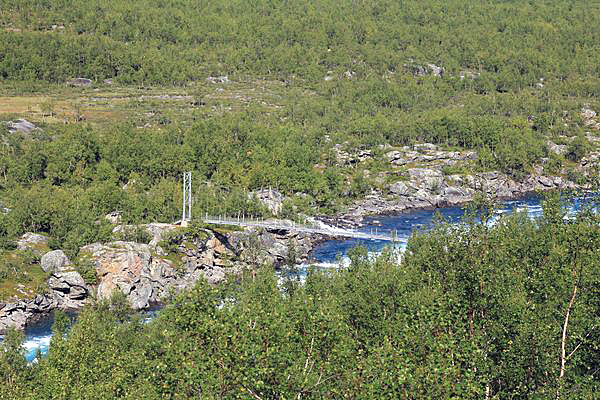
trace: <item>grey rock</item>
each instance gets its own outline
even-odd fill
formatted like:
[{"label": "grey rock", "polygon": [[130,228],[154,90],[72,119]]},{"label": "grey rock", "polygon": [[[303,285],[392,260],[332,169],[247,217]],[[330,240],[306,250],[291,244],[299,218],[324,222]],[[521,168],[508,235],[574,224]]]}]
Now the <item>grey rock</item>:
[{"label": "grey rock", "polygon": [[442,189],[443,179],[441,176],[427,176],[422,179],[423,186],[424,184],[424,189],[430,191],[437,193],[438,192]]},{"label": "grey rock", "polygon": [[558,145],[550,141],[548,141],[547,146],[548,146],[548,150],[558,155],[563,155],[567,153],[568,147],[567,145]]},{"label": "grey rock", "polygon": [[423,150],[434,151],[438,149],[438,146],[434,145],[436,144],[428,143],[424,143],[420,144],[417,144],[412,147],[416,150]]},{"label": "grey rock", "polygon": [[68,258],[62,250],[55,250],[47,253],[43,255],[40,262],[42,269],[46,272],[53,272],[62,271],[70,265],[70,262]]},{"label": "grey rock", "polygon": [[444,70],[443,68],[431,63],[426,64],[426,66],[419,65],[412,62],[409,64],[403,65],[408,68],[412,72],[414,76],[421,76],[432,75],[438,77],[443,76]]},{"label": "grey rock", "polygon": [[428,63],[427,65],[433,76],[441,77],[444,73],[444,69],[443,68],[431,63]]},{"label": "grey rock", "polygon": [[221,76],[213,77],[211,76],[206,79],[207,82],[215,84],[225,84],[230,82],[228,76]]},{"label": "grey rock", "polygon": [[593,110],[589,108],[585,107],[584,106],[581,110],[581,117],[585,120],[589,120],[596,117],[597,113]]},{"label": "grey rock", "polygon": [[152,286],[148,283],[138,286],[133,290],[129,294],[128,299],[132,308],[137,310],[144,309],[148,308],[155,299],[152,295],[153,294],[153,290]]},{"label": "grey rock", "polygon": [[85,282],[78,272],[74,271],[67,271],[53,274],[48,281],[48,285],[52,292],[52,296],[55,302],[55,306],[58,307],[68,309],[80,309],[85,303],[89,292]]},{"label": "grey rock", "polygon": [[438,170],[425,168],[411,168],[407,170],[407,171],[411,178],[415,178],[436,177],[441,178],[442,176],[442,172]]},{"label": "grey rock", "polygon": [[478,174],[477,177],[484,181],[493,181],[498,179],[500,175],[497,171],[492,171],[490,172],[486,172]]},{"label": "grey rock", "polygon": [[389,191],[394,194],[402,196],[408,196],[411,192],[415,191],[404,182],[400,181],[394,183],[389,187]]},{"label": "grey rock", "polygon": [[122,213],[118,211],[114,211],[110,213],[108,213],[105,217],[105,219],[109,221],[112,224],[120,224],[122,219]]},{"label": "grey rock", "polygon": [[78,272],[74,271],[68,271],[64,272],[53,274],[59,279],[64,282],[71,287],[84,287],[85,289],[86,285],[84,280]]},{"label": "grey rock", "polygon": [[408,160],[403,157],[404,153],[394,150],[396,151],[391,151],[387,153],[386,153],[385,157],[392,163],[398,165],[403,165],[409,162],[408,161]]},{"label": "grey rock", "polygon": [[37,126],[30,122],[24,119],[17,119],[17,120],[9,122],[8,125],[9,132],[14,133],[19,132],[26,133],[30,133],[35,130],[40,130]]},{"label": "grey rock", "polygon": [[217,284],[223,282],[225,279],[225,270],[219,267],[213,267],[211,268],[203,271],[204,276],[206,280],[207,280],[209,284]]},{"label": "grey rock", "polygon": [[456,186],[449,186],[443,189],[442,198],[441,204],[446,205],[456,205],[467,202],[472,200],[472,195],[474,191],[472,189],[455,187]]},{"label": "grey rock", "polygon": [[176,288],[180,282],[188,282],[190,278],[189,273],[193,273],[197,265],[196,261],[186,258],[185,268],[190,268],[186,274],[179,276],[169,261],[153,256],[153,246],[138,243],[117,241],[103,245],[99,244],[89,245],[82,248],[80,252],[92,257],[95,261],[99,282],[96,291],[98,298],[103,299],[109,298],[114,291],[121,291],[126,295],[133,308],[140,309],[147,308],[149,304],[160,300],[160,295],[168,292],[170,288]]},{"label": "grey rock", "polygon": [[269,211],[275,215],[278,215],[282,208],[284,198],[283,194],[276,190],[272,189],[263,189],[248,193],[248,199],[256,199],[265,206],[269,209]]},{"label": "grey rock", "polygon": [[539,176],[541,177],[538,177],[537,181],[545,187],[548,188],[554,187],[554,180],[544,176]]},{"label": "grey rock", "polygon": [[72,286],[70,291],[69,294],[69,298],[72,300],[83,300],[87,297],[88,293],[87,289],[83,287],[79,286]]},{"label": "grey rock", "polygon": [[34,233],[29,232],[22,235],[20,239],[17,242],[17,250],[35,250],[40,246],[47,246],[48,242],[48,237],[46,236]]},{"label": "grey rock", "polygon": [[161,223],[150,223],[145,226],[148,233],[152,236],[152,241],[148,244],[151,246],[157,246],[160,241],[162,240],[164,235],[169,232],[173,231],[179,227],[173,224]]},{"label": "grey rock", "polygon": [[78,77],[80,78],[75,78],[69,81],[68,84],[72,86],[76,86],[83,87],[92,85],[93,81],[89,79]]},{"label": "grey rock", "polygon": [[69,292],[70,291],[70,287],[68,283],[54,276],[51,276],[48,280],[48,286],[51,290],[60,292],[65,294]]},{"label": "grey rock", "polygon": [[285,260],[288,257],[289,253],[289,247],[280,242],[275,242],[272,246],[267,249],[268,253],[275,258],[281,261]]}]

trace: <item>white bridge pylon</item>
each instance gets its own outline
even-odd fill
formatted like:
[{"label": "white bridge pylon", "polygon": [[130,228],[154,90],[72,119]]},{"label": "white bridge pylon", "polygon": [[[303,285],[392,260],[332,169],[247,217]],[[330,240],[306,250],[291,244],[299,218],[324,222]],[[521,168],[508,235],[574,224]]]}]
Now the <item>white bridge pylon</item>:
[{"label": "white bridge pylon", "polygon": [[183,172],[183,201],[182,214],[181,225],[187,225],[188,222],[191,221],[192,201],[192,171],[188,172]]}]

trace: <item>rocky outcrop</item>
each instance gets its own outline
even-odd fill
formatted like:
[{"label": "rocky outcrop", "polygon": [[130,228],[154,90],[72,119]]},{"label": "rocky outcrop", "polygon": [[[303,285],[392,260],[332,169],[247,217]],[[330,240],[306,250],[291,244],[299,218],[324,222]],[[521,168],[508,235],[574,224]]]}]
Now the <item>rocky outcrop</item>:
[{"label": "rocky outcrop", "polygon": [[19,329],[23,329],[37,311],[43,309],[49,311],[55,307],[48,298],[48,296],[42,295],[38,295],[33,299],[23,300],[0,305],[0,334],[3,334],[7,328],[12,327]]},{"label": "rocky outcrop", "polygon": [[85,246],[80,250],[83,256],[94,263],[98,277],[99,282],[94,291],[99,299],[109,299],[116,290],[125,294],[134,309],[145,309],[158,302],[162,297],[166,296],[170,287],[174,286],[177,276],[177,272],[170,261],[154,256],[152,245],[119,241],[106,244],[93,244]]},{"label": "rocky outcrop", "polygon": [[234,254],[238,255],[242,265],[272,265],[277,268],[287,264],[294,264],[306,261],[310,252],[316,243],[322,239],[320,236],[307,234],[285,229],[274,229],[270,230],[258,229],[249,229],[244,231],[234,232],[228,235],[228,243]]},{"label": "rocky outcrop", "polygon": [[[528,194],[542,191],[572,189],[578,187],[575,183],[560,177],[543,175],[541,170],[537,173],[528,176],[520,182],[516,181],[504,174],[494,171],[469,175],[444,175],[440,170],[433,168],[409,168],[405,172],[403,181],[398,181],[389,185],[385,191],[375,192],[353,205],[342,218],[356,221],[366,215],[397,213],[413,209],[434,208],[459,205],[472,201],[476,192],[501,200],[521,197]],[[591,165],[594,163],[594,152],[581,162]]]},{"label": "rocky outcrop", "polygon": [[396,166],[400,166],[412,163],[431,163],[437,165],[454,165],[460,161],[477,160],[477,153],[473,151],[458,152],[452,151],[444,151],[438,150],[436,145],[426,143],[426,144],[417,145],[413,147],[405,146],[400,150],[394,150],[389,152],[385,155],[389,162]]},{"label": "rocky outcrop", "polygon": [[255,199],[259,201],[263,205],[274,215],[278,215],[281,211],[285,197],[282,193],[276,190],[272,189],[263,189],[252,192],[247,193],[250,200]]},{"label": "rocky outcrop", "polygon": [[70,271],[60,271],[52,274],[48,281],[48,286],[54,301],[58,308],[67,309],[78,309],[83,306],[91,290],[77,271],[72,270]]},{"label": "rocky outcrop", "polygon": [[36,251],[40,249],[40,247],[47,247],[49,238],[46,236],[34,233],[29,232],[22,235],[20,239],[17,242],[17,250],[31,250]]}]

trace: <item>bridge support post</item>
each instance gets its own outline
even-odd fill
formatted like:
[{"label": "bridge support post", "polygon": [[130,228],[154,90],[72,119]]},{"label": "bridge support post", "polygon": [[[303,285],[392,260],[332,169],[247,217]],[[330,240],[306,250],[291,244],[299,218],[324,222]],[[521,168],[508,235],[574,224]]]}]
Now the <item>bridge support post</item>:
[{"label": "bridge support post", "polygon": [[183,172],[183,194],[182,217],[181,222],[182,226],[187,226],[188,221],[191,221],[192,199],[192,172]]}]

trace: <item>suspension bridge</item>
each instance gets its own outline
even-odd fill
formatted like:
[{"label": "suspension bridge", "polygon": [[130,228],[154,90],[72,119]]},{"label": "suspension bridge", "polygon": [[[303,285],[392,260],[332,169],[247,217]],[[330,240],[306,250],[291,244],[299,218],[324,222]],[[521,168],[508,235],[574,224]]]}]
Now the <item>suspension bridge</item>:
[{"label": "suspension bridge", "polygon": [[222,216],[211,216],[205,215],[202,219],[204,223],[220,225],[229,225],[241,227],[245,227],[262,228],[268,230],[281,230],[300,233],[315,234],[337,238],[349,238],[369,240],[394,241],[398,240],[396,231],[388,230],[383,231],[376,229],[369,232],[363,232],[351,229],[346,229],[328,225],[320,222],[316,222],[309,224],[299,224],[292,221],[282,220],[254,218],[243,216],[232,217]]},{"label": "suspension bridge", "polygon": [[[350,238],[368,240],[393,241],[398,241],[397,232],[392,230],[382,231],[376,228],[370,232],[364,232],[332,226],[316,221],[310,224],[300,224],[288,220],[264,219],[249,217],[239,213],[237,217],[217,216],[209,216],[207,213],[202,219],[204,223],[222,225],[231,225],[241,227],[247,227],[262,228],[268,230],[280,230],[311,234],[316,234],[336,238]],[[184,172],[183,177],[183,190],[182,219],[174,223],[186,226],[192,218],[192,172]]]}]

